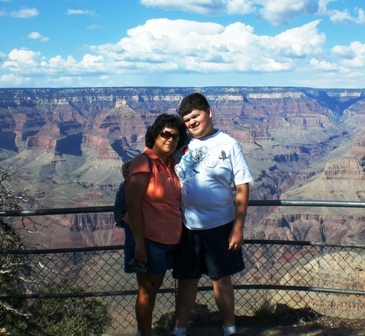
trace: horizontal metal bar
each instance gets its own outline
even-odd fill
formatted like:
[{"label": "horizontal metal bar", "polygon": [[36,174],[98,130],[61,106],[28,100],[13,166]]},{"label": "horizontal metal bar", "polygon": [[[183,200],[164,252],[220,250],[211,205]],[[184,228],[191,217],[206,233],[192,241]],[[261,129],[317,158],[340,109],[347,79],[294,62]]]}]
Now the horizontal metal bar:
[{"label": "horizontal metal bar", "polygon": [[[4,293],[0,293],[0,298],[27,298],[31,299],[42,298],[59,298],[82,297],[90,297],[113,296],[118,296],[137,295],[139,290],[127,290],[125,291],[117,291],[95,292],[91,292],[57,293],[41,293],[31,294],[9,293],[10,292]],[[176,293],[178,288],[174,287],[172,288],[160,288],[158,292],[159,294],[166,293]]]},{"label": "horizontal metal bar", "polygon": [[[249,200],[249,206],[287,206],[308,207],[338,207],[361,208],[365,208],[365,202],[349,201],[332,201],[310,200]],[[33,216],[55,215],[66,214],[93,213],[114,212],[114,206],[100,206],[98,207],[90,207],[68,208],[43,209],[33,210],[18,210],[0,211],[0,217]]]},{"label": "horizontal metal bar", "polygon": [[[70,293],[46,293],[30,294],[8,293],[0,293],[0,298],[26,298],[30,299],[43,298],[49,298],[47,299],[58,298],[83,297],[119,296],[138,295],[138,290],[129,290],[127,291],[117,291]],[[351,290],[317,287],[291,286],[269,285],[234,285],[234,290],[269,290],[300,291],[308,292],[331,293],[353,295],[360,295],[365,296],[365,291],[355,290]],[[157,293],[167,293],[176,294],[177,290],[176,288],[161,288]],[[197,287],[199,292],[211,291],[214,288],[211,286]]]},{"label": "horizontal metal bar", "polygon": [[[77,248],[66,248],[52,249],[30,250],[16,250],[0,249],[0,254],[25,255],[55,254],[62,253],[85,252],[103,251],[124,250],[124,245],[114,245],[110,246],[96,246]],[[356,249],[365,249],[365,245],[356,244],[330,243],[321,242],[301,241],[274,240],[259,240],[244,240],[243,249],[245,249],[245,245],[278,245],[301,246],[307,246],[328,247]]]},{"label": "horizontal metal bar", "polygon": [[92,213],[114,212],[114,206],[101,206],[99,207],[90,207],[68,208],[42,209],[34,210],[18,210],[0,211],[0,217],[10,217],[21,216],[25,217],[36,216],[52,215],[69,214]]},{"label": "horizontal metal bar", "polygon": [[105,251],[120,250],[124,250],[124,245],[112,245],[110,246],[94,246],[78,248],[64,248],[52,249],[30,250],[14,250],[0,249],[0,254],[9,254],[28,255],[33,254],[37,255],[44,254],[56,254],[61,253],[84,252]]},{"label": "horizontal metal bar", "polygon": [[365,202],[353,201],[333,201],[311,200],[249,200],[249,206],[299,206],[322,207],[340,207],[361,208],[365,208]]},{"label": "horizontal metal bar", "polygon": [[308,246],[329,247],[334,247],[349,248],[353,249],[357,248],[361,249],[365,249],[365,245],[363,244],[347,244],[341,243],[323,242],[301,241],[276,240],[259,240],[255,239],[257,240],[244,240],[244,244],[259,245],[282,245],[303,246]]},{"label": "horizontal metal bar", "polygon": [[359,290],[352,290],[333,288],[316,287],[296,286],[292,286],[270,285],[235,285],[234,288],[239,290],[244,289],[255,289],[276,290],[295,291],[316,292],[331,293],[342,294],[361,295],[365,296],[365,291]]}]

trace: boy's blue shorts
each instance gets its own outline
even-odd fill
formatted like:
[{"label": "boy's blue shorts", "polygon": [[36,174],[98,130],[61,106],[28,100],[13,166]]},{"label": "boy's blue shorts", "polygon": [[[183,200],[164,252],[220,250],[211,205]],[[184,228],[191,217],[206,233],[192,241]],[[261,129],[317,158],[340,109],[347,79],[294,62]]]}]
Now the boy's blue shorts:
[{"label": "boy's blue shorts", "polygon": [[243,261],[242,250],[234,251],[228,250],[230,233],[233,227],[234,221],[229,223],[215,228],[204,230],[190,230],[183,225],[182,236],[180,241],[175,250],[174,257],[173,277],[177,279],[199,279],[204,274],[214,280],[237,273],[243,270],[245,266]]}]

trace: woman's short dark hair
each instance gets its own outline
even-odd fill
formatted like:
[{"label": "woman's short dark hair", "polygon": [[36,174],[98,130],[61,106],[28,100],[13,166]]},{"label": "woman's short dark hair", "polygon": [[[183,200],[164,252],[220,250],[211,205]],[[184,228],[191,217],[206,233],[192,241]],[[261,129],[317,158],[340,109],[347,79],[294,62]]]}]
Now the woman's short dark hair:
[{"label": "woman's short dark hair", "polygon": [[194,110],[202,110],[206,112],[209,112],[210,106],[205,96],[199,93],[193,93],[183,98],[183,99],[180,104],[179,109],[179,115],[182,117],[190,113]]},{"label": "woman's short dark hair", "polygon": [[165,127],[173,127],[178,129],[179,133],[179,140],[177,145],[177,149],[183,146],[187,139],[187,132],[186,127],[183,120],[179,115],[175,115],[164,113],[158,116],[155,121],[152,125],[148,127],[145,137],[145,142],[147,147],[151,149],[153,148],[156,139],[160,134]]}]

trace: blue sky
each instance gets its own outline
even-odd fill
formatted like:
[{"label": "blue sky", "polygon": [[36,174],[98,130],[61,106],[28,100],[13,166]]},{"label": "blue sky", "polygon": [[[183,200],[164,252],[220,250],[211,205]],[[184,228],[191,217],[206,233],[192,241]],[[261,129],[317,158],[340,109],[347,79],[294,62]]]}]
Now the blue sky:
[{"label": "blue sky", "polygon": [[199,87],[210,86],[295,86],[321,88],[365,88],[365,0],[359,0],[130,0],[0,0],[0,87],[86,87],[127,86]]}]

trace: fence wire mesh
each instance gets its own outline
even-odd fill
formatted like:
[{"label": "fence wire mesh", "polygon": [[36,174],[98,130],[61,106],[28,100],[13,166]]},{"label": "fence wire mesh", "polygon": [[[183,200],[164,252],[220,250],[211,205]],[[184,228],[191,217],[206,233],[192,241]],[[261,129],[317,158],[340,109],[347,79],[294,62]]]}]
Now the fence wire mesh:
[{"label": "fence wire mesh", "polygon": [[[245,241],[242,251],[246,266],[244,271],[232,277],[235,290],[235,311],[237,316],[254,316],[259,308],[266,304],[274,310],[281,310],[283,319],[294,314],[298,322],[311,320],[321,315],[353,319],[362,319],[365,313],[365,247],[339,244],[317,244],[308,242],[264,241]],[[110,318],[103,332],[108,335],[132,335],[136,328],[134,308],[137,291],[136,276],[124,273],[124,253],[123,246],[74,249],[26,251],[12,251],[2,250],[0,256],[2,262],[6,262],[13,253],[25,266],[23,272],[24,283],[12,292],[1,293],[0,299],[25,297],[30,305],[39,304],[40,300],[49,300],[56,305],[63,300],[76,300],[80,309],[92,300],[106,304]],[[168,271],[156,302],[153,317],[155,324],[173,314],[177,284]],[[210,280],[204,276],[200,281],[196,305],[209,314],[213,314],[217,311]],[[72,331],[63,325],[62,330],[55,331],[53,335],[72,335]],[[57,285],[72,284],[72,290]],[[74,311],[75,319],[78,312]]]}]

